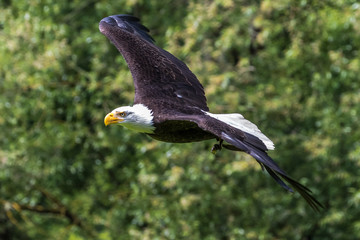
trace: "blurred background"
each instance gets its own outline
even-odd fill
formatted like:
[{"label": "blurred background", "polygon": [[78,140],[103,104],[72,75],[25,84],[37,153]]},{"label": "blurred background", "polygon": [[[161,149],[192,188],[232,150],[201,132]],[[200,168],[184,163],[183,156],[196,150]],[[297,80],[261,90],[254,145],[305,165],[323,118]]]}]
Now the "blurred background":
[{"label": "blurred background", "polygon": [[[1,0],[0,6],[0,239],[208,239],[360,239],[360,78],[360,4],[355,0],[302,0],[244,1],[219,0],[211,1],[170,0],[154,1],[136,0],[62,1],[42,0],[24,1]],[[117,126],[105,127],[102,119],[111,110],[119,106],[132,104],[134,93],[132,78],[125,61],[112,44],[98,30],[98,22],[106,16],[123,13],[136,15],[150,29],[157,45],[167,50],[185,62],[204,86],[211,112],[218,113],[239,112],[256,124],[276,144],[276,150],[269,153],[275,161],[293,177],[310,188],[316,198],[327,207],[320,213],[314,212],[299,195],[286,192],[248,155],[224,150],[212,156],[210,150],[215,141],[208,141],[191,144],[174,144],[158,142],[148,137]]]}]

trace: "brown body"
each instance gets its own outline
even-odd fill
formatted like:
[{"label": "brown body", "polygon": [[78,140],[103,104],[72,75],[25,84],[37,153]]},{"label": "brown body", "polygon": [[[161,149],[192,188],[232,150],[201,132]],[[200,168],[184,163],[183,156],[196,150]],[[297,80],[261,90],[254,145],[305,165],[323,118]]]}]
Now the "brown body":
[{"label": "brown body", "polygon": [[229,143],[226,148],[237,151],[243,151],[253,156],[256,160],[281,186],[290,191],[292,190],[283,180],[287,181],[291,186],[295,188],[315,210],[322,206],[311,194],[310,190],[291,178],[265,152],[269,150],[262,140],[256,135],[252,134],[256,126],[248,132],[240,130],[229,123],[220,120],[207,113],[209,111],[203,87],[195,76],[184,63],[166,51],[156,46],[146,27],[141,25],[138,18],[127,15],[115,15],[102,19],[99,25],[100,31],[113,43],[123,56],[128,64],[134,80],[135,92],[134,104],[142,104],[152,111],[153,119],[152,133],[146,132],[149,136],[161,141],[178,143],[200,141],[214,138]]}]

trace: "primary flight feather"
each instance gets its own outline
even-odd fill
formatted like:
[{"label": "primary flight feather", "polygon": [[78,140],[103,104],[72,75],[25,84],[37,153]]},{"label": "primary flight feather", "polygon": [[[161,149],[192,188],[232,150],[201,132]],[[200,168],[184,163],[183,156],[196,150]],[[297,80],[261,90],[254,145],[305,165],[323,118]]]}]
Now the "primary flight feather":
[{"label": "primary flight feather", "polygon": [[125,59],[133,76],[135,91],[134,106],[119,107],[107,114],[104,120],[105,125],[119,124],[135,131],[145,133],[155,139],[167,142],[182,143],[200,141],[210,139],[216,139],[220,142],[214,145],[212,151],[215,152],[223,147],[235,151],[242,151],[249,154],[284,188],[292,192],[292,188],[286,184],[284,180],[300,193],[313,209],[318,210],[323,206],[311,195],[310,190],[290,177],[267,155],[266,151],[275,149],[273,142],[260,131],[256,125],[247,120],[240,114],[214,114],[209,112],[203,87],[195,76],[184,63],[168,52],[156,46],[152,37],[148,34],[149,30],[140,23],[138,18],[128,15],[114,15],[102,19],[99,24],[100,32],[106,36],[116,47]]}]

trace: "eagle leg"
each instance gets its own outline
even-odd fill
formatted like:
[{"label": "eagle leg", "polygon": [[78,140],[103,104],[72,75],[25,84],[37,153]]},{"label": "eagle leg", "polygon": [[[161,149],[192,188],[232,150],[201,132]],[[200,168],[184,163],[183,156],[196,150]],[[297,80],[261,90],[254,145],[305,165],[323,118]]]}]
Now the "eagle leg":
[{"label": "eagle leg", "polygon": [[215,154],[216,154],[217,151],[222,149],[222,145],[223,141],[222,139],[218,139],[216,140],[220,142],[218,144],[214,144],[211,150],[212,153]]}]

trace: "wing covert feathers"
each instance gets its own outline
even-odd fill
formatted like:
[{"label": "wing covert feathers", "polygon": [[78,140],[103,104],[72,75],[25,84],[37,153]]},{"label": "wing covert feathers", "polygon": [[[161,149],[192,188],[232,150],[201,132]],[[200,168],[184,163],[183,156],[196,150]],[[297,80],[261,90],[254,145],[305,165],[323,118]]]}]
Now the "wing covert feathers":
[{"label": "wing covert feathers", "polygon": [[175,109],[180,112],[184,109],[184,106],[190,107],[196,107],[208,111],[204,89],[196,77],[183,62],[168,52],[156,46],[153,39],[148,33],[148,29],[139,23],[139,19],[135,17],[127,15],[115,15],[104,18],[100,21],[99,26],[100,31],[112,42],[122,55],[126,61],[132,74],[135,88],[135,95],[134,104],[144,104],[160,115],[163,108],[158,107],[160,102],[169,109]]},{"label": "wing covert feathers", "polygon": [[195,76],[184,63],[168,52],[156,46],[152,37],[148,34],[149,30],[141,24],[138,18],[128,15],[114,15],[102,19],[99,24],[99,29],[116,47],[125,59],[133,76],[135,89],[135,104],[143,104],[152,110],[155,120],[160,122],[169,120],[190,121],[195,123],[205,131],[224,140],[231,145],[224,145],[225,148],[236,151],[243,151],[251,155],[282,187],[291,192],[294,192],[283,180],[297,190],[313,209],[318,210],[323,207],[311,194],[311,190],[289,177],[265,152],[274,148],[272,141],[265,136],[255,125],[245,119],[239,114],[209,114],[203,87]]}]

